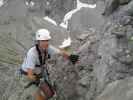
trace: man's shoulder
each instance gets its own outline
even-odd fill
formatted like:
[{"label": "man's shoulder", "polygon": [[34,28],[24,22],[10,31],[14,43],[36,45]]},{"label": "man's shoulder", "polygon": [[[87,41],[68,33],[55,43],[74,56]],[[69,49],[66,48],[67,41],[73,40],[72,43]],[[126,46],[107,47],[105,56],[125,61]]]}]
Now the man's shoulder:
[{"label": "man's shoulder", "polygon": [[34,46],[32,47],[28,50],[28,54],[36,54],[36,47]]},{"label": "man's shoulder", "polygon": [[36,47],[35,46],[31,47],[28,51],[29,52],[35,51],[36,49]]}]

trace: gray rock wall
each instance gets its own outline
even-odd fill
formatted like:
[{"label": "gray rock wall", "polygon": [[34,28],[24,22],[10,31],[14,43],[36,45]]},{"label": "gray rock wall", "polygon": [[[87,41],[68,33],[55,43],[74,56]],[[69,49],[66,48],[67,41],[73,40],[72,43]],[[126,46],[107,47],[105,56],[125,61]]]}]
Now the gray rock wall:
[{"label": "gray rock wall", "polygon": [[[108,17],[103,16],[100,11],[104,8],[98,2],[96,9],[83,8],[73,15],[69,23],[69,31],[57,26],[55,26],[48,22],[43,20],[42,18],[45,14],[45,8],[43,8],[44,5],[40,5],[43,1],[34,1],[39,6],[35,6],[32,8],[28,8],[24,5],[24,1],[20,0],[16,2],[13,0],[8,3],[9,4],[0,9],[0,53],[0,76],[1,74],[0,83],[0,100],[18,100],[21,95],[22,95],[21,86],[16,78],[14,74],[17,68],[21,65],[22,61],[24,55],[30,47],[34,44],[33,40],[34,40],[35,31],[39,28],[48,28],[51,32],[53,39],[51,43],[57,47],[60,45],[64,38],[68,37],[68,33],[70,32],[70,35],[72,39],[72,51],[77,51],[80,57],[80,61],[76,65],[72,65],[69,61],[61,57],[57,56],[53,56],[49,65],[50,71],[50,75],[51,79],[55,81],[57,88],[57,100],[117,100],[132,100],[132,87],[133,55],[133,30],[132,5],[132,1],[128,0],[125,1],[121,0],[120,1],[106,0],[105,7],[105,14],[112,16]],[[50,2],[50,6],[55,8],[51,11],[49,16],[56,20],[58,22],[60,22],[65,14],[65,13],[69,11],[75,7],[74,1],[68,0],[69,1],[54,0]],[[80,0],[86,3],[92,2],[95,3],[96,1],[103,3],[103,0]],[[12,5],[16,5],[16,4],[20,4],[21,6],[17,5],[18,10],[20,15],[22,14],[23,16],[18,16],[16,11]],[[43,9],[41,12],[41,6]]]}]

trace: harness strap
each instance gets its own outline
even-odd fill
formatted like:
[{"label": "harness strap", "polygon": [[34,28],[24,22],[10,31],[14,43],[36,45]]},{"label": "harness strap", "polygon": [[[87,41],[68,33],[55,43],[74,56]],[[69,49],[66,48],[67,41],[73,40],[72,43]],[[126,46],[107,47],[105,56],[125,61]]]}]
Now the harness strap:
[{"label": "harness strap", "polygon": [[21,67],[19,70],[21,74],[26,75],[27,75],[27,71],[26,73]]},{"label": "harness strap", "polygon": [[49,55],[47,50],[44,50],[43,54],[44,52],[44,56],[43,58],[40,50],[38,44],[34,45],[36,46],[36,48],[39,58],[40,66],[45,64],[46,63],[46,59],[49,59],[50,57],[50,55]]},{"label": "harness strap", "polygon": [[[35,67],[40,67],[45,64],[46,59],[47,55],[46,49],[44,52],[44,59],[41,58],[43,58],[40,50],[38,44],[34,45],[36,46],[36,49],[38,54],[40,65],[36,65]],[[33,81],[26,85],[25,88],[27,88],[31,86],[32,85],[37,85],[38,86],[40,82],[39,80],[37,81]],[[26,72],[25,75],[27,75]]]},{"label": "harness strap", "polygon": [[36,49],[39,57],[40,65],[42,65],[44,63],[46,62],[42,60],[42,57],[41,52],[39,48],[38,44],[36,44]]}]

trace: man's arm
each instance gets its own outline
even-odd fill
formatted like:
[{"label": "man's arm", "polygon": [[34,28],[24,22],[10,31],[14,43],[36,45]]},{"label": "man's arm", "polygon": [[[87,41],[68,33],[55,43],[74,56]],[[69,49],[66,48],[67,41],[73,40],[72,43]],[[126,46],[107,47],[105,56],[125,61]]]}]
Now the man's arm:
[{"label": "man's arm", "polygon": [[35,80],[35,76],[33,72],[34,67],[35,68],[37,56],[36,56],[34,48],[31,48],[27,53],[27,55],[23,64],[23,68],[26,70],[28,78],[32,80]]},{"label": "man's arm", "polygon": [[27,72],[27,76],[30,80],[34,80],[32,81],[36,80],[36,77],[33,72],[33,69],[28,68]]},{"label": "man's arm", "polygon": [[71,61],[72,63],[73,64],[74,64],[78,61],[79,57],[77,54],[73,54],[70,52],[64,49],[58,49],[52,46],[51,47],[51,51],[54,51],[52,52],[58,54]]},{"label": "man's arm", "polygon": [[60,51],[60,53],[59,54],[65,58],[69,58],[69,57],[71,54],[67,51],[63,49],[59,49]]},{"label": "man's arm", "polygon": [[70,53],[63,49],[55,48],[54,46],[50,45],[49,48],[49,52],[51,55],[58,54],[64,57],[68,58],[69,55],[70,57]]}]

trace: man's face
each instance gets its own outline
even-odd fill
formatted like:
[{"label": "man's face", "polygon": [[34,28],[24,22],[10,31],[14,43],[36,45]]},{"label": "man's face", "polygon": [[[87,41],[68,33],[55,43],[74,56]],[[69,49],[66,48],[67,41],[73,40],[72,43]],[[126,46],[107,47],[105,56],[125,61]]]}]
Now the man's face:
[{"label": "man's face", "polygon": [[39,44],[42,49],[47,49],[49,44],[49,40],[42,40],[38,42],[40,43]]}]

